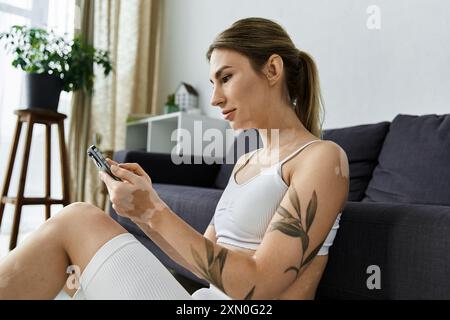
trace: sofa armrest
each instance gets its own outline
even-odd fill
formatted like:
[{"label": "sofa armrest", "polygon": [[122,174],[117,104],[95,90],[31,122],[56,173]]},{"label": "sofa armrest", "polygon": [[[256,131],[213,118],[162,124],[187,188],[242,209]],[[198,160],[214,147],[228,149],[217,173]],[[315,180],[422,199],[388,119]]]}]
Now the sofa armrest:
[{"label": "sofa armrest", "polygon": [[[341,219],[340,227],[333,245],[330,250],[328,264],[318,290],[318,298],[345,299],[448,299],[450,295],[450,276],[448,272],[450,263],[450,206],[421,205],[405,204],[359,202],[348,202]],[[376,266],[380,268],[381,284],[381,289],[369,289],[367,285],[369,278],[373,273],[368,271],[369,266]]]},{"label": "sofa armrest", "polygon": [[137,163],[148,173],[154,183],[180,185],[213,188],[217,174],[218,174],[221,165],[216,163],[208,164],[202,161],[201,164],[195,164],[195,158],[191,156],[191,164],[182,164],[178,165],[173,163],[170,154],[155,153],[151,153],[140,151],[135,151],[123,150],[115,153],[113,160],[120,163]]}]

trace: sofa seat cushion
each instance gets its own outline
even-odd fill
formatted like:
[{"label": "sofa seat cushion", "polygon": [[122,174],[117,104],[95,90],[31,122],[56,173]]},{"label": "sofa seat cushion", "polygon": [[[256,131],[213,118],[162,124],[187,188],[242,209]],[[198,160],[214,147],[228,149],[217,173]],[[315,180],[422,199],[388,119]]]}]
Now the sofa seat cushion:
[{"label": "sofa seat cushion", "polygon": [[176,213],[184,220],[189,221],[190,225],[200,233],[204,233],[204,232],[212,219],[218,202],[224,190],[208,188],[159,184],[154,184],[153,187],[163,201]]},{"label": "sofa seat cushion", "polygon": [[[317,292],[317,299],[448,299],[450,295],[449,267],[450,261],[450,206],[380,203],[348,202],[343,212],[336,238],[329,254],[329,260]],[[369,288],[368,284],[376,284],[377,273],[379,288]],[[378,267],[379,271],[373,271]]]},{"label": "sofa seat cushion", "polygon": [[333,141],[343,148],[347,155],[349,161],[350,173],[350,180],[349,201],[361,201],[364,197],[366,189],[372,176],[373,171],[377,164],[377,159],[387,133],[389,129],[390,122],[383,122],[375,124],[362,125],[337,129],[333,129],[325,130],[323,134],[323,139]]},{"label": "sofa seat cushion", "polygon": [[449,189],[450,173],[450,115],[430,115],[422,116],[400,115],[394,119],[391,125],[379,157],[379,163],[374,172],[373,177],[368,186],[363,202],[388,202],[445,205],[450,205],[450,193]]}]

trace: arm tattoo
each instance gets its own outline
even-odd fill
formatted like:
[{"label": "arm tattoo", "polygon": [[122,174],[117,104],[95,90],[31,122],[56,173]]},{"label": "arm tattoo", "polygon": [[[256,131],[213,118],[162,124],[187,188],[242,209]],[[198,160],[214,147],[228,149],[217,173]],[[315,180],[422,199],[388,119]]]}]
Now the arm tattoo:
[{"label": "arm tattoo", "polygon": [[312,197],[310,200],[306,212],[306,225],[304,226],[301,221],[301,212],[300,203],[296,192],[293,186],[288,190],[289,199],[295,211],[297,218],[290,213],[287,209],[280,205],[276,212],[282,216],[282,220],[272,223],[269,231],[279,231],[291,237],[300,238],[303,252],[299,267],[293,266],[286,269],[285,272],[294,271],[297,278],[302,267],[306,265],[316,256],[323,244],[323,242],[316,248],[305,258],[305,253],[307,252],[309,245],[309,238],[308,233],[315,218],[317,207],[317,195],[314,189]]},{"label": "arm tattoo", "polygon": [[197,268],[199,272],[203,277],[206,280],[221,290],[226,293],[223,286],[222,279],[222,275],[224,266],[227,258],[228,250],[222,248],[215,257],[214,244],[209,240],[205,238],[206,254],[206,262],[202,259],[200,254],[191,246],[191,250],[193,258],[196,264]]},{"label": "arm tattoo", "polygon": [[[191,246],[191,252],[197,267],[197,269],[203,278],[221,290],[226,293],[223,285],[222,278],[223,269],[227,258],[228,250],[226,249],[221,249],[215,257],[214,244],[209,240],[205,238],[206,254],[206,262],[202,259],[200,254]],[[244,300],[251,300],[253,296],[256,287],[254,286],[245,297]]]}]

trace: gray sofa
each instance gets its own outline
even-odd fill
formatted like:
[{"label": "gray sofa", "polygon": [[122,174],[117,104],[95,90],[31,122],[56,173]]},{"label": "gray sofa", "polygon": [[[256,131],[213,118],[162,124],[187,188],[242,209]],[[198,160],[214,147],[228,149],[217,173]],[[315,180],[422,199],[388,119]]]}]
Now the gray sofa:
[{"label": "gray sofa", "polygon": [[[450,299],[450,115],[431,115],[421,116],[399,115],[392,121],[324,131],[323,139],[335,141],[346,151],[350,164],[350,190],[347,205],[343,213],[339,231],[329,254],[329,261],[316,295],[316,299]],[[126,150],[115,153],[114,159],[120,162],[138,162],[150,175],[154,183],[154,188],[171,209],[201,233],[205,231],[214,213],[216,205],[229,179],[233,166],[229,164],[173,165],[169,155]],[[111,215],[160,259],[168,268],[202,286],[207,284],[173,262],[135,225],[129,220],[119,216],[111,209]],[[379,270],[379,288],[374,288],[369,285],[374,279],[373,265]],[[246,140],[254,131],[249,130],[238,138]],[[255,148],[248,145],[245,153]]]}]

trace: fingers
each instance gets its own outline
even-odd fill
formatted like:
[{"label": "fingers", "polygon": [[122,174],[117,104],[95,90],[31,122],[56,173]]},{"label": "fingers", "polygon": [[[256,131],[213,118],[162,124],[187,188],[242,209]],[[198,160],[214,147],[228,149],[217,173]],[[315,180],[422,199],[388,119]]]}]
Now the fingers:
[{"label": "fingers", "polygon": [[124,168],[122,168],[116,165],[112,165],[111,168],[112,173],[116,176],[131,183],[136,184],[138,181],[139,176],[135,174],[131,171]]},{"label": "fingers", "polygon": [[106,158],[106,160],[110,166],[114,165],[118,165],[120,164],[115,161],[108,158]]},{"label": "fingers", "polygon": [[[139,164],[135,163],[122,163],[120,164],[108,158],[106,160],[111,167],[113,166],[117,166],[118,167],[132,172],[139,176],[143,176],[149,179],[151,178],[148,175],[142,168]],[[124,179],[130,182],[134,182],[126,178]],[[117,177],[122,178],[121,176],[117,175],[113,172]],[[130,178],[131,180],[131,176],[129,176]]]},{"label": "fingers", "polygon": [[141,176],[147,176],[147,173],[143,170],[141,166],[135,163],[121,163],[123,164],[119,164],[119,167],[132,171],[138,175]]},{"label": "fingers", "polygon": [[135,163],[120,163],[120,164],[108,158],[106,159],[110,166],[115,165],[127,170],[131,171],[140,176],[148,176],[146,172],[142,168],[139,164]]},{"label": "fingers", "polygon": [[99,174],[100,178],[106,185],[108,189],[108,191],[110,190],[114,183],[117,183],[117,181],[113,179],[110,175],[102,171],[100,171]]}]

